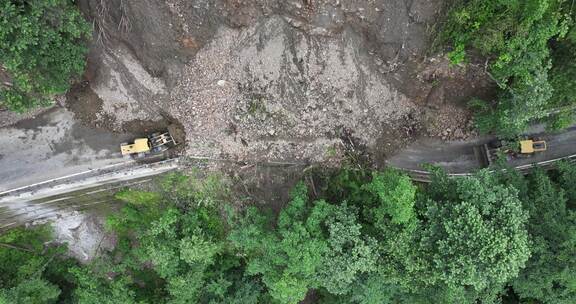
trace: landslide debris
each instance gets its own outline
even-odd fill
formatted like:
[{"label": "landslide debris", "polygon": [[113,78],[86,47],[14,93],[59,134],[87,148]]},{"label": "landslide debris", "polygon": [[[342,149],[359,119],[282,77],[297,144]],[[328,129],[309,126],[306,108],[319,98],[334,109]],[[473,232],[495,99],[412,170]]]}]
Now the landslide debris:
[{"label": "landslide debris", "polygon": [[68,105],[86,123],[120,131],[146,125],[138,122],[164,123],[168,120],[178,120],[186,131],[187,143],[186,154],[243,161],[277,160],[299,162],[341,160],[350,148],[347,137],[353,137],[358,146],[375,159],[384,159],[418,136],[433,136],[445,139],[465,139],[471,135],[469,116],[461,104],[468,97],[489,86],[479,64],[470,68],[444,67],[441,55],[430,57],[431,33],[444,4],[442,0],[244,0],[169,0],[121,1],[80,0],[81,8],[95,25],[95,34],[84,84],[71,93],[75,98]]},{"label": "landslide debris", "polygon": [[184,69],[180,83],[172,90],[169,112],[185,126],[189,144],[188,150],[190,154],[211,155],[224,155],[240,159],[279,159],[323,161],[330,147],[341,146],[340,133],[349,129],[368,146],[374,146],[377,140],[383,133],[383,124],[395,122],[415,111],[415,105],[403,95],[390,86],[381,74],[373,70],[367,53],[357,48],[362,42],[359,36],[351,30],[346,30],[339,39],[319,36],[308,36],[299,31],[293,31],[291,25],[282,18],[275,16],[241,30],[221,28],[211,43],[204,47]]}]

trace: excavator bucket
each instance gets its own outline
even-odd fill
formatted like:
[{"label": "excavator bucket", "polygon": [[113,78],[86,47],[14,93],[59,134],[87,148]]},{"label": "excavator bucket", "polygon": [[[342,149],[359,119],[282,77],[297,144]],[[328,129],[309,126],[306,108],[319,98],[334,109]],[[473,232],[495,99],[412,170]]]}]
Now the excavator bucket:
[{"label": "excavator bucket", "polygon": [[157,132],[150,135],[146,138],[139,138],[135,140],[133,144],[121,144],[121,151],[123,156],[129,155],[135,158],[144,158],[151,155],[155,154],[159,154],[177,145],[178,143],[173,136],[170,129],[162,132]]}]

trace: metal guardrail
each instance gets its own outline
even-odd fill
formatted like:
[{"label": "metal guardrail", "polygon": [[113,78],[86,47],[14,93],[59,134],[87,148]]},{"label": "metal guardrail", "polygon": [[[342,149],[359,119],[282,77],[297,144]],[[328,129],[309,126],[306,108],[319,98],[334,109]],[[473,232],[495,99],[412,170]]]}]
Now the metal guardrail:
[{"label": "metal guardrail", "polygon": [[[530,172],[533,169],[537,167],[543,168],[547,170],[553,169],[554,165],[558,162],[563,161],[576,162],[576,154],[568,156],[525,165],[514,167],[514,169],[526,174]],[[430,176],[431,174],[429,171],[400,168],[394,168],[408,174],[413,181],[427,183],[431,182]],[[464,177],[471,176],[475,173],[448,173],[448,176],[453,177]],[[495,172],[492,169],[491,172]]]},{"label": "metal guardrail", "polygon": [[[165,173],[177,168],[179,159],[175,158],[147,164],[128,163],[123,166],[109,167],[105,170],[93,170],[60,178],[5,192],[0,195],[0,232],[28,223],[53,217],[62,213],[92,208],[93,206],[107,203],[112,199],[93,196],[114,189],[118,189],[125,186],[150,180],[150,177],[159,174],[155,172]],[[156,171],[160,167],[165,169]]]},{"label": "metal guardrail", "polygon": [[0,192],[0,200],[4,197],[17,195],[23,193],[32,193],[40,189],[55,187],[55,186],[93,177],[100,176],[124,170],[134,169],[140,167],[152,167],[174,162],[178,162],[178,158],[172,158],[170,159],[166,159],[152,163],[147,164],[145,163],[139,163],[132,160],[123,163],[119,163],[96,169],[93,169],[53,179],[25,186]]}]

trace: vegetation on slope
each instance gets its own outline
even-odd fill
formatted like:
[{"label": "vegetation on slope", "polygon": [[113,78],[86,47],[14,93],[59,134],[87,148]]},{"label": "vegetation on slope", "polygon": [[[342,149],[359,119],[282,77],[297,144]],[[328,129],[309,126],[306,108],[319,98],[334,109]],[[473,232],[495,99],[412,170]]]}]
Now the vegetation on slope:
[{"label": "vegetation on slope", "polygon": [[470,103],[477,112],[477,124],[480,130],[485,132],[492,131],[505,135],[512,135],[523,131],[529,123],[536,121],[548,121],[553,128],[563,128],[573,121],[576,104],[576,93],[573,88],[576,69],[574,62],[576,36],[572,18],[574,11],[573,2],[562,0],[514,0],[510,1],[484,0],[475,0],[469,1],[455,0],[451,8],[439,38],[453,46],[453,51],[448,54],[452,62],[460,63],[466,60],[466,50],[475,49],[488,58],[489,72],[500,88],[497,100],[493,102],[474,100]]},{"label": "vegetation on slope", "polygon": [[23,112],[32,108],[50,104],[54,95],[64,93],[70,88],[70,79],[76,77],[84,71],[87,49],[85,42],[91,32],[91,28],[71,1],[67,0],[34,0],[28,1],[0,0],[0,65],[11,79],[5,84],[0,83],[0,104],[16,112]]},{"label": "vegetation on slope", "polygon": [[0,303],[298,303],[308,296],[317,303],[501,303],[574,303],[576,297],[576,214],[576,197],[573,186],[576,182],[576,166],[565,164],[550,174],[538,170],[527,178],[513,173],[494,175],[482,172],[475,177],[452,179],[437,171],[433,183],[423,187],[416,186],[403,174],[390,170],[365,174],[358,171],[342,171],[326,178],[320,196],[312,198],[304,184],[300,183],[293,189],[290,202],[278,215],[252,206],[236,213],[225,204],[232,199],[216,178],[200,180],[180,175],[171,175],[161,182],[161,190],[154,192],[124,190],[117,195],[127,203],[122,211],[109,217],[107,227],[118,236],[116,249],[83,266],[61,255],[63,248],[42,246],[48,235],[44,228],[33,230],[14,230],[0,239]]}]

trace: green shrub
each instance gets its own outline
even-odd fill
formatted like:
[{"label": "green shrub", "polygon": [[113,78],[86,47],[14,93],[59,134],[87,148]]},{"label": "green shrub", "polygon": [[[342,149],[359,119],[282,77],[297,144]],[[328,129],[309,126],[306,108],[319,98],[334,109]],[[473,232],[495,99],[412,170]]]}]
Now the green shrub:
[{"label": "green shrub", "polygon": [[576,115],[573,113],[559,113],[559,114],[549,117],[546,121],[547,130],[550,131],[556,131],[564,129],[572,125],[576,122]]},{"label": "green shrub", "polygon": [[448,53],[447,55],[452,65],[457,65],[464,62],[466,54],[465,50],[465,46],[462,44],[460,44],[456,46],[454,50]]},{"label": "green shrub", "polygon": [[66,92],[70,86],[70,79],[81,74],[85,67],[85,56],[87,52],[86,39],[90,36],[91,28],[71,1],[63,0],[32,0],[28,1],[0,0],[0,63],[10,78],[11,85],[0,85],[0,104],[16,112],[22,112],[40,106],[49,105],[54,95]]}]

